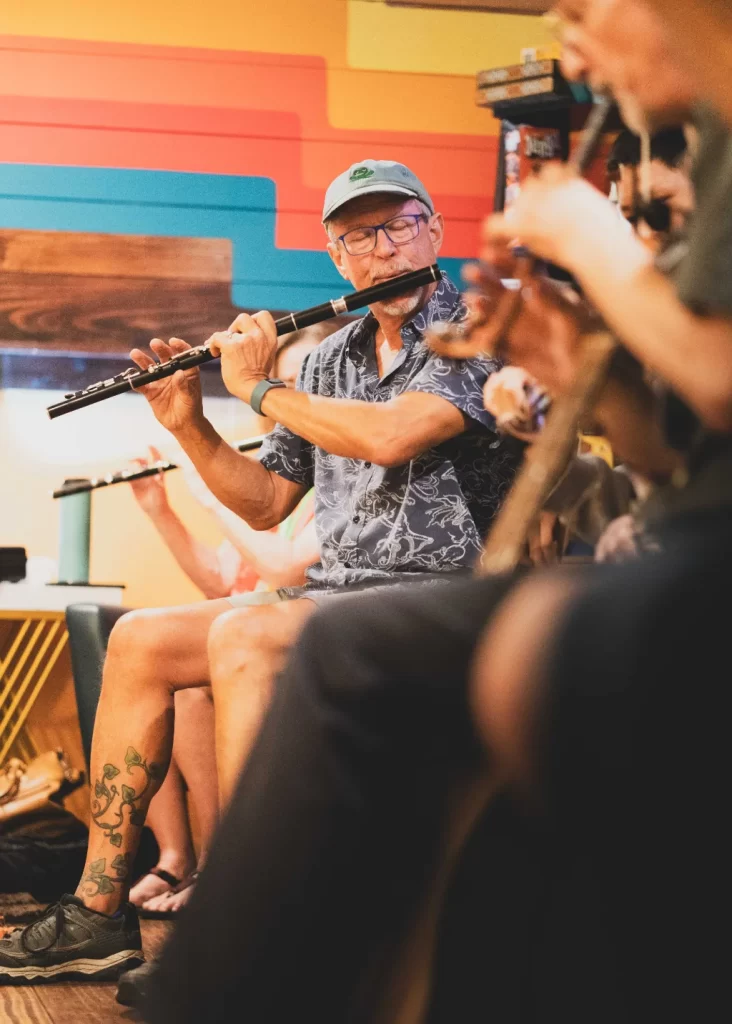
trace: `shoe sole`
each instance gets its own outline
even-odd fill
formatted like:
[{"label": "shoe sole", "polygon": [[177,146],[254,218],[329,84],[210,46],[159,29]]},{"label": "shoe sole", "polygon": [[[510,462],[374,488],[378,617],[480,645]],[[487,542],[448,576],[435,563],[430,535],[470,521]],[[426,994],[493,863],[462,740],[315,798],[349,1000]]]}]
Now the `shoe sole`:
[{"label": "shoe sole", "polygon": [[34,967],[0,967],[0,984],[19,984],[61,980],[69,978],[93,981],[117,980],[122,973],[141,965],[145,960],[142,950],[124,950],[104,958],[82,958],[53,965]]}]

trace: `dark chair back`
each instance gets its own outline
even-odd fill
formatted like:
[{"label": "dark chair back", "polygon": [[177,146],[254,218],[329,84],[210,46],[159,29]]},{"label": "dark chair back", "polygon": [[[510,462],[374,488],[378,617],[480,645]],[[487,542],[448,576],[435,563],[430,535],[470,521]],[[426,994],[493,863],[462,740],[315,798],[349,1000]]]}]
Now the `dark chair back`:
[{"label": "dark chair back", "polygon": [[69,605],[66,610],[66,618],[76,699],[84,754],[88,773],[90,766],[90,756],[95,717],[102,681],[102,671],[109,636],[115,623],[128,609],[122,607],[83,603]]}]

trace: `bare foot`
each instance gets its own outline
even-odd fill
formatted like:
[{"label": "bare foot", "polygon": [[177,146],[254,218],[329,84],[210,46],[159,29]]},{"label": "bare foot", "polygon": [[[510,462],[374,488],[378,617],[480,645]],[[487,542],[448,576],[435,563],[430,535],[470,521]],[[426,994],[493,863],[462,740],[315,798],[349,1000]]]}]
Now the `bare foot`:
[{"label": "bare foot", "polygon": [[177,913],[185,907],[193,894],[198,873],[196,872],[174,889],[147,900],[143,905],[143,910],[147,912],[162,913]]},{"label": "bare foot", "polygon": [[[139,908],[143,906],[149,900],[172,892],[177,885],[181,884],[179,878],[171,873],[163,873],[161,869],[153,869],[142,877],[130,891],[129,901]],[[161,874],[156,874],[160,870]]]}]

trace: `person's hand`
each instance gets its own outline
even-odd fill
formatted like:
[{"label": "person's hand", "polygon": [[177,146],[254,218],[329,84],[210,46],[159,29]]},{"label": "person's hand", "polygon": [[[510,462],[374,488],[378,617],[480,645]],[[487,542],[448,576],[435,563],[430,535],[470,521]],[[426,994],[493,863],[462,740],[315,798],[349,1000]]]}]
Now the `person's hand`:
[{"label": "person's hand", "polygon": [[[161,515],[169,509],[169,505],[164,477],[162,472],[136,480],[131,480],[130,484],[134,497],[144,512],[152,519]],[[142,469],[154,463],[164,461],[160,451],[152,445],[148,447],[150,456],[149,461],[139,458],[132,460],[130,468]]]},{"label": "person's hand", "polygon": [[557,515],[548,511],[542,511],[537,520],[532,526],[527,536],[528,550],[528,558],[532,565],[536,567],[554,564],[557,560],[558,554],[555,536],[555,529],[557,522]]},{"label": "person's hand", "polygon": [[[167,429],[173,433],[203,420],[203,411],[199,369],[195,367],[188,370],[180,370],[172,375],[134,389],[147,399],[157,420]],[[167,343],[158,338],[151,340],[150,347],[155,356],[162,362],[167,362],[172,357],[188,350],[191,346],[181,339],[171,338]],[[134,363],[144,371],[155,365],[155,359],[140,349],[132,349],[130,356]]]},{"label": "person's hand", "polygon": [[531,401],[532,394],[538,389],[538,383],[534,377],[521,367],[506,366],[488,376],[483,392],[485,409],[493,415],[500,430],[509,433],[525,441],[533,441],[538,433]]},{"label": "person's hand", "polygon": [[207,343],[212,353],[221,357],[221,370],[224,383],[230,393],[246,402],[250,401],[252,392],[257,383],[270,375],[274,364],[277,348],[277,336],[273,318],[270,313],[265,311],[252,315],[240,314],[232,324],[227,332],[217,332],[209,338]]},{"label": "person's hand", "polygon": [[485,251],[481,251],[481,259],[490,261],[497,245],[520,245],[529,249],[532,254],[573,271],[593,248],[625,233],[614,206],[605,196],[566,165],[551,161],[523,182],[517,200],[504,212],[489,216],[484,223],[482,235]]},{"label": "person's hand", "polygon": [[503,341],[502,352],[508,363],[523,367],[553,398],[565,394],[575,380],[581,349],[580,343],[583,332],[594,326],[591,312],[570,287],[542,276],[531,277],[522,287],[520,308]]},{"label": "person's hand", "polygon": [[201,505],[209,510],[215,509],[219,504],[218,500],[209,489],[206,485],[188,457],[183,452],[176,460],[181,469],[186,485],[191,494]]},{"label": "person's hand", "polygon": [[638,558],[641,552],[641,547],[639,543],[637,525],[632,515],[626,514],[611,521],[598,540],[595,548],[594,561],[604,563],[614,563],[630,561]]}]

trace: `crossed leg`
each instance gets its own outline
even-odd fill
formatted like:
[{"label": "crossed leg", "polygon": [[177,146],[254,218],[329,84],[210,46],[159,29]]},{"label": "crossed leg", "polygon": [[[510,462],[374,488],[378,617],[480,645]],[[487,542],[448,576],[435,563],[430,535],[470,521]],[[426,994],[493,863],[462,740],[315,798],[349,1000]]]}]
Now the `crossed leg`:
[{"label": "crossed leg", "polygon": [[102,690],[96,717],[91,760],[91,818],[89,846],[84,872],[76,893],[90,908],[108,913],[115,912],[126,894],[130,871],[149,804],[165,777],[173,746],[174,691],[204,685],[208,682],[207,635],[212,622],[231,607],[225,598],[174,608],[133,611],[119,619],[111,633],[104,668]]},{"label": "crossed leg", "polygon": [[[93,740],[90,777],[92,783],[90,840],[84,872],[76,893],[90,908],[107,913],[115,912],[127,893],[130,871],[150,802],[164,780],[173,749],[175,692],[214,683],[216,750],[221,792],[225,800],[253,743],[270,693],[272,681],[284,662],[286,652],[315,606],[309,599],[233,610],[226,598],[175,608],[132,611],[117,621],[110,637]],[[212,631],[211,647],[216,677],[209,670],[208,631],[222,616],[224,621]]]},{"label": "crossed leg", "polygon": [[[165,780],[150,805],[147,821],[160,845],[159,867],[182,880],[175,888],[154,874],[145,875],[130,893],[130,900],[148,912],[178,912],[189,899],[196,874],[203,868],[218,819],[218,794],[214,736],[214,711],[210,686],[177,690],[175,697],[175,721],[173,755]],[[191,832],[186,789],[196,815],[199,845],[197,860]]]}]

